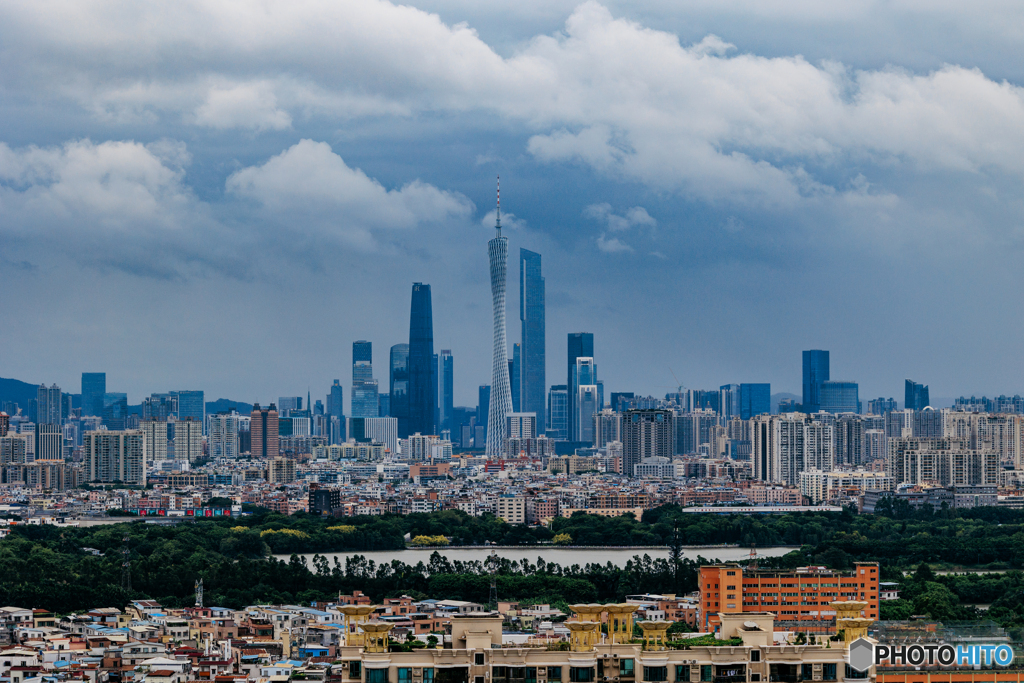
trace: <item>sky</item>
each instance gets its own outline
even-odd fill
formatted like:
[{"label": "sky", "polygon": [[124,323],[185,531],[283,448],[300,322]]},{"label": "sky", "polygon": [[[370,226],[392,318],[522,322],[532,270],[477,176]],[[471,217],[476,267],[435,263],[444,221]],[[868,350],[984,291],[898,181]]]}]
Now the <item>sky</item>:
[{"label": "sky", "polygon": [[0,375],[77,391],[82,371],[107,371],[108,391],[127,391],[133,404],[151,392],[202,388],[208,397],[265,402],[310,391],[322,399],[334,377],[351,386],[351,341],[373,341],[376,378],[385,386],[387,348],[407,341],[412,282],[432,286],[435,348],[453,350],[456,405],[475,405],[477,386],[489,382],[492,326],[486,243],[493,235],[496,176],[501,175],[504,234],[510,239],[508,345],[518,340],[518,249],[541,252],[547,288],[547,384],[565,383],[566,333],[593,331],[598,374],[609,391],[660,395],[678,386],[705,389],[728,383],[771,382],[773,392],[800,392],[801,349],[830,349],[833,379],[860,381],[861,398],[901,397],[905,377],[931,385],[932,397],[1024,392],[1022,292],[1024,143],[1024,6],[1020,2],[739,0],[481,2],[352,0],[113,2],[106,0],[13,0],[0,4],[0,275],[5,313],[0,333]]}]

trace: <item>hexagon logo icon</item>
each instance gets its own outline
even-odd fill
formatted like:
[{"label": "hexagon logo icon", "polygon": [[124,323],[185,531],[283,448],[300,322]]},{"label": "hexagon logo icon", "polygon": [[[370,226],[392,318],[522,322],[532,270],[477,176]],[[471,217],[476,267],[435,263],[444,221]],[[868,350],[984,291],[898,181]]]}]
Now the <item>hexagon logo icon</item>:
[{"label": "hexagon logo icon", "polygon": [[866,671],[873,664],[874,656],[874,646],[870,641],[862,637],[851,643],[849,650],[849,656],[850,666],[859,671]]}]

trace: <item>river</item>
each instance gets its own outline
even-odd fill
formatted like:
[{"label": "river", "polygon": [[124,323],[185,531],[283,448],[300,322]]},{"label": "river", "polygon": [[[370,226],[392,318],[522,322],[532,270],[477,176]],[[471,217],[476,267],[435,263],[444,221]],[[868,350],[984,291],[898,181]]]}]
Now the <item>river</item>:
[{"label": "river", "polygon": [[[534,564],[539,556],[546,562],[569,566],[574,564],[585,565],[589,563],[611,563],[620,567],[635,556],[649,555],[653,558],[669,558],[669,549],[663,546],[618,548],[612,547],[588,548],[559,548],[547,546],[537,547],[495,547],[493,550],[497,556],[519,561],[527,559]],[[412,566],[421,561],[427,563],[432,552],[436,550],[451,561],[484,561],[491,553],[492,549],[487,547],[447,547],[437,548],[331,553],[322,553],[333,565],[335,556],[343,567],[347,558],[356,555],[361,555],[379,564],[388,563],[396,559]],[[709,560],[734,561],[750,559],[749,547],[725,546],[686,546],[684,550],[684,557],[695,560],[699,557]],[[782,546],[755,549],[759,556],[773,557],[782,555],[799,548]],[[280,559],[288,560],[291,555],[275,555]],[[306,561],[311,562],[314,554],[305,554]]]}]

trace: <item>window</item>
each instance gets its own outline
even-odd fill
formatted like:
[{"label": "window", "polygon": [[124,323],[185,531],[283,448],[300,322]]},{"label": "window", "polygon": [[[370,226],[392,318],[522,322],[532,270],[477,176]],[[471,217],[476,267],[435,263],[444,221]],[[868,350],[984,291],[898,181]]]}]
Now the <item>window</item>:
[{"label": "window", "polygon": [[712,665],[701,665],[700,669],[701,673],[701,682],[706,683],[712,681],[713,673],[713,669]]},{"label": "window", "polygon": [[349,664],[349,678],[356,679],[361,678],[361,661],[351,661]]},{"label": "window", "polygon": [[675,679],[677,683],[689,683],[690,679],[690,665],[675,665]]},{"label": "window", "polygon": [[570,683],[592,683],[595,679],[595,669],[592,667],[570,667]]},{"label": "window", "polygon": [[801,664],[801,678],[804,680],[809,681],[813,679],[813,665],[809,664]]},{"label": "window", "polygon": [[644,666],[643,669],[644,673],[643,678],[644,681],[654,683],[662,683],[668,680],[667,666]]},{"label": "window", "polygon": [[761,681],[761,674],[759,673],[751,673],[750,675],[750,679],[752,683],[759,682]]},{"label": "window", "polygon": [[367,669],[366,682],[369,683],[387,683],[387,669]]},{"label": "window", "polygon": [[423,683],[433,683],[434,679],[434,668],[423,668]]},{"label": "window", "polygon": [[761,662],[761,654],[760,650],[752,650],[750,654],[750,662]]},{"label": "window", "polygon": [[485,657],[484,653],[475,653],[474,658],[474,665],[480,666],[485,664]]},{"label": "window", "polygon": [[400,667],[397,669],[398,677],[398,683],[410,683],[412,679],[412,669],[408,667]]},{"label": "window", "polygon": [[548,680],[553,681],[561,681],[562,677],[562,667],[558,666],[552,667],[547,667],[547,676]]},{"label": "window", "polygon": [[848,664],[845,664],[845,679],[869,679],[870,669],[859,671],[855,669]]},{"label": "window", "polygon": [[824,663],[822,671],[822,679],[826,681],[833,681],[837,679],[837,663]]},{"label": "window", "polygon": [[[620,660],[620,676],[627,677],[631,677],[635,675],[635,661],[631,658],[625,658]],[[645,680],[651,680],[646,678],[645,674]]]}]

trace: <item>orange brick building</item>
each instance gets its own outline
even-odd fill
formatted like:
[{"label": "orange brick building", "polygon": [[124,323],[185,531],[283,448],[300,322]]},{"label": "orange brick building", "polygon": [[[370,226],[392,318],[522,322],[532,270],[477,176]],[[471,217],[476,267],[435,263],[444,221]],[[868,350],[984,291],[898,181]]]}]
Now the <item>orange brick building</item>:
[{"label": "orange brick building", "polygon": [[705,630],[716,630],[719,625],[718,613],[757,612],[776,613],[775,630],[815,633],[835,633],[835,611],[830,606],[831,601],[862,600],[869,604],[861,616],[877,620],[879,616],[879,567],[877,563],[856,563],[853,572],[834,571],[824,567],[801,567],[791,571],[749,569],[736,564],[708,565],[700,567],[701,622]]}]

